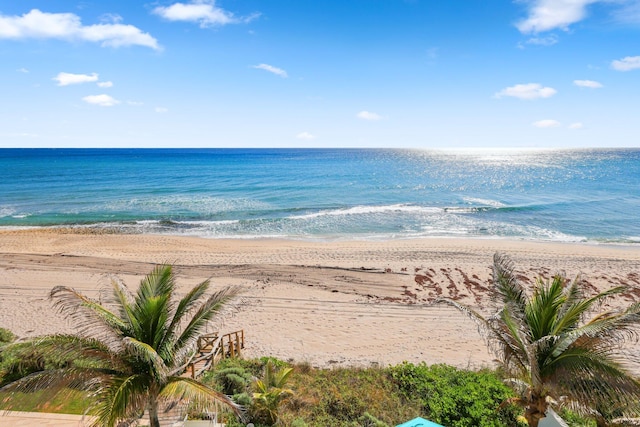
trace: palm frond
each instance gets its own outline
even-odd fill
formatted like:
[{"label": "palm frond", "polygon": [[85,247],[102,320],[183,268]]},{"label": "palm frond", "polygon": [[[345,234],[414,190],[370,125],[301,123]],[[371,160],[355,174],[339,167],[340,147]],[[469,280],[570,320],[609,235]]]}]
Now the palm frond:
[{"label": "palm frond", "polygon": [[113,295],[118,307],[121,320],[128,323],[129,328],[127,328],[128,334],[132,334],[134,330],[139,330],[139,324],[133,312],[133,306],[135,303],[134,297],[124,283],[116,279],[112,279],[111,284],[112,282]]},{"label": "palm frond", "polygon": [[[561,339],[554,350],[554,356],[557,356],[572,345],[576,344],[581,347],[590,348],[594,348],[598,345],[603,345],[612,350],[621,347],[627,340],[632,339],[638,340],[638,328],[640,325],[640,303],[635,303],[621,311],[611,311],[599,314],[592,319],[587,323],[563,334]],[[619,292],[620,288],[614,288],[590,298],[591,303],[583,305],[587,309],[590,305]]]},{"label": "palm frond", "polygon": [[83,368],[61,368],[35,372],[2,387],[1,391],[12,392],[21,392],[30,393],[45,390],[50,390],[54,395],[64,388],[73,387],[80,390],[93,390],[96,386],[96,382],[92,380],[89,384],[85,384],[87,378],[92,379],[98,376],[106,375],[103,371]]},{"label": "palm frond", "polygon": [[182,332],[175,342],[174,349],[176,356],[176,360],[180,360],[190,352],[198,337],[204,330],[208,322],[224,308],[228,308],[228,303],[240,294],[241,288],[233,286],[228,286],[210,295],[204,303],[199,306]]},{"label": "palm frond", "polygon": [[147,343],[157,348],[159,343],[163,340],[172,307],[172,298],[175,286],[175,280],[171,266],[165,265],[161,265],[154,268],[153,271],[143,278],[140,283],[132,310],[132,315],[136,320],[138,326],[132,335],[136,336],[139,340]]},{"label": "palm frond", "polygon": [[119,337],[122,330],[126,329],[124,322],[115,314],[97,302],[87,297],[71,288],[63,286],[55,286],[50,293],[50,297],[54,302],[54,307],[56,308],[77,327],[80,335],[85,336],[90,336],[100,340],[104,343],[112,348],[117,348],[120,342]]},{"label": "palm frond", "polygon": [[514,305],[514,314],[523,315],[527,300],[525,289],[519,281],[515,273],[515,267],[513,262],[509,256],[498,252],[494,254],[493,263],[493,283],[495,287],[496,295],[499,299],[499,304]]},{"label": "palm frond", "polygon": [[506,369],[510,370],[511,362],[515,361],[519,370],[526,369],[527,363],[527,358],[524,354],[523,343],[516,338],[517,334],[513,336],[509,335],[504,329],[504,325],[499,320],[505,311],[500,312],[497,317],[486,319],[478,312],[467,306],[447,298],[440,298],[435,301],[436,304],[441,303],[447,304],[453,306],[475,323],[481,336],[485,339],[490,350],[502,360]]},{"label": "palm frond", "polygon": [[174,402],[187,401],[194,405],[197,409],[205,411],[214,408],[220,404],[229,409],[242,419],[243,415],[242,407],[234,402],[230,397],[199,382],[190,378],[184,377],[169,377],[167,383],[161,390],[159,397],[165,401],[170,402]]},{"label": "palm frond", "polygon": [[551,361],[548,367],[549,374],[547,378],[548,383],[562,389],[576,401],[584,403],[594,402],[594,395],[602,399],[625,399],[629,398],[636,399],[640,390],[640,385],[629,373],[615,356],[605,348],[597,351],[580,347],[571,347],[563,352],[561,356]]},{"label": "palm frond", "polygon": [[149,384],[145,375],[135,374],[127,376],[115,376],[108,379],[94,396],[96,403],[93,409],[95,412],[96,418],[93,425],[96,427],[100,426],[113,427],[117,425],[120,421],[130,421],[139,417],[143,412],[148,400],[149,394]]},{"label": "palm frond", "polygon": [[532,297],[528,302],[525,309],[526,317],[526,323],[531,333],[531,340],[534,341],[548,335],[551,335],[558,318],[558,314],[565,300],[563,293],[564,278],[560,276],[555,276],[551,282],[544,282],[539,278]]},{"label": "palm frond", "polygon": [[163,341],[158,345],[159,352],[165,360],[167,360],[175,358],[175,351],[174,347],[176,337],[178,333],[178,329],[181,325],[184,318],[199,302],[204,296],[210,285],[210,281],[206,280],[192,288],[179,302],[176,308],[171,322],[167,328]]},{"label": "palm frond", "polygon": [[158,265],[148,274],[142,279],[135,299],[137,303],[159,296],[166,295],[172,295],[175,288],[175,280],[172,268],[170,265]]},{"label": "palm frond", "polygon": [[162,383],[165,381],[168,374],[168,369],[164,362],[164,360],[160,357],[152,346],[148,344],[131,337],[124,337],[123,342],[129,354],[144,362],[146,366],[150,368],[148,373],[156,380]]}]

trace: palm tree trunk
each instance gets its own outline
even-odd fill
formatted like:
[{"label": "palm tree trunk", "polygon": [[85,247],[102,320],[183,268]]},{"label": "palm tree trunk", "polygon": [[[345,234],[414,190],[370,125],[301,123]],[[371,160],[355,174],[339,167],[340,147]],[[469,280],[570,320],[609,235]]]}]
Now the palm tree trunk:
[{"label": "palm tree trunk", "polygon": [[149,400],[149,405],[148,409],[149,415],[149,423],[150,427],[160,427],[160,425],[158,415],[158,403],[156,398],[151,397]]},{"label": "palm tree trunk", "polygon": [[545,418],[548,405],[544,396],[532,395],[529,400],[529,405],[525,409],[525,417],[530,427],[538,427],[539,421],[543,418]]}]

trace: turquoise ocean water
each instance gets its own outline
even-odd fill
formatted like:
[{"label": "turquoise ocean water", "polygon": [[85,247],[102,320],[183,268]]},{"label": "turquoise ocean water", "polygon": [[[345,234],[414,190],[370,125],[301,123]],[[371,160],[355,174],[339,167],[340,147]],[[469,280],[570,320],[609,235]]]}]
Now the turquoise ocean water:
[{"label": "turquoise ocean water", "polygon": [[70,226],[117,228],[128,232],[180,234],[219,238],[285,238],[319,240],[344,239],[384,239],[430,237],[491,237],[554,241],[640,244],[640,149],[602,150],[498,151],[451,152],[409,150],[259,149],[5,149],[0,150],[0,227]]}]

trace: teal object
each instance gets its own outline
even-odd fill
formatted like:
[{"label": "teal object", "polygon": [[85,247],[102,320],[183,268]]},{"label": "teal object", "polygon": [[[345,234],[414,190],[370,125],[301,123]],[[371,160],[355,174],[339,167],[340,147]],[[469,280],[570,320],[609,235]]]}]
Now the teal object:
[{"label": "teal object", "polygon": [[397,426],[395,427],[445,427],[425,419],[419,417],[404,423]]}]

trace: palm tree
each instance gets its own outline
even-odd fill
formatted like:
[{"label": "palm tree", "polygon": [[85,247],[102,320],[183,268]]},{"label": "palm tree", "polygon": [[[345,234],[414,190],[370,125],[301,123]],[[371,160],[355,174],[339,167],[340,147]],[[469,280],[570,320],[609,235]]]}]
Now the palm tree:
[{"label": "palm tree", "polygon": [[96,416],[94,426],[112,426],[133,421],[148,409],[151,427],[159,427],[158,416],[162,406],[171,406],[183,402],[189,402],[205,410],[221,404],[240,416],[240,408],[228,397],[190,378],[182,376],[193,354],[197,339],[209,321],[218,316],[225,305],[239,293],[237,288],[227,287],[207,296],[209,281],[204,281],[193,288],[178,302],[175,297],[176,289],[175,278],[171,266],[163,265],[157,267],[142,280],[136,294],[132,294],[122,282],[113,280],[113,296],[108,305],[103,305],[70,288],[62,286],[55,287],[50,294],[55,305],[79,330],[78,335],[55,335],[37,339],[37,345],[42,352],[55,355],[61,359],[73,361],[58,369],[52,369],[34,373],[5,387],[9,390],[26,391],[44,389],[49,392],[48,398],[72,389],[80,389],[91,393],[93,404],[89,411]]},{"label": "palm tree", "polygon": [[543,418],[551,401],[564,402],[575,408],[591,408],[608,401],[610,406],[630,408],[640,394],[640,385],[626,369],[619,351],[626,339],[634,337],[640,318],[640,303],[636,303],[623,310],[612,310],[595,314],[594,309],[607,299],[624,291],[625,287],[616,287],[587,298],[583,293],[584,283],[579,279],[571,282],[560,275],[546,281],[538,277],[531,296],[517,278],[512,261],[506,255],[496,254],[494,258],[493,281],[499,307],[494,315],[486,318],[471,308],[447,299],[441,301],[451,304],[476,321],[490,349],[495,353],[518,396],[505,403],[515,403],[525,408],[525,417],[531,427],[537,427],[539,420]]},{"label": "palm tree", "polygon": [[274,425],[278,419],[278,409],[281,402],[292,395],[293,391],[285,387],[293,370],[292,368],[283,368],[276,371],[273,361],[269,360],[265,367],[265,373],[263,379],[259,379],[255,383],[256,392],[253,395],[255,406],[268,425]]}]

